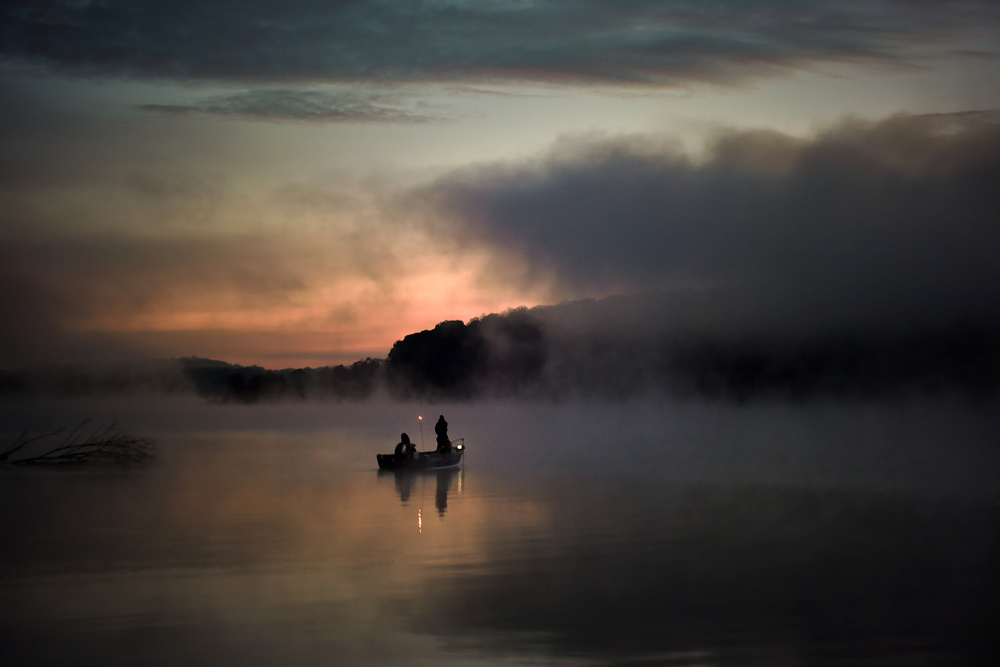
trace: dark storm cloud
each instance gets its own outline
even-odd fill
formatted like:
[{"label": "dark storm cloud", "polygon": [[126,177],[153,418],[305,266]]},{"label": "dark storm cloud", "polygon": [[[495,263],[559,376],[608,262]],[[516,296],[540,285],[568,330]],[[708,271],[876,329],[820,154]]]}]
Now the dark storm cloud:
[{"label": "dark storm cloud", "polygon": [[947,46],[953,38],[995,34],[1000,12],[992,2],[767,2],[697,2],[560,0],[463,2],[456,0],[414,2],[302,0],[266,3],[141,0],[94,2],[59,0],[41,3],[22,1],[6,3],[0,13],[0,55],[79,74],[117,74],[171,78],[258,81],[333,81],[522,80],[680,85],[695,82],[736,82],[785,68],[820,62],[852,60],[912,63],[913,47]]},{"label": "dark storm cloud", "polygon": [[461,172],[418,193],[417,197],[434,215],[449,218],[468,242],[493,245],[543,275],[551,273],[569,290],[580,295],[662,289],[679,290],[674,311],[711,319],[718,326],[732,326],[738,318],[756,318],[766,326],[795,327],[932,325],[965,320],[997,325],[1000,299],[1000,193],[1000,113],[892,117],[881,122],[845,122],[808,141],[770,132],[735,132],[718,139],[705,160],[699,162],[645,140],[598,141],[560,150],[541,164]]},{"label": "dark storm cloud", "polygon": [[142,110],[175,113],[199,112],[216,115],[241,117],[250,119],[299,121],[371,123],[389,122],[393,123],[424,122],[431,118],[398,107],[393,100],[385,96],[347,92],[330,92],[310,90],[262,89],[211,97],[188,104],[175,104],[171,105],[149,104],[139,106]]}]

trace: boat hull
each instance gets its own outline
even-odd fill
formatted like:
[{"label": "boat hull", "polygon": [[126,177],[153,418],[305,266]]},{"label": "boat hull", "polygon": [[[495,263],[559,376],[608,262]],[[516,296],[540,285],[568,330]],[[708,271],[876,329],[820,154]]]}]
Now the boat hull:
[{"label": "boat hull", "polygon": [[420,452],[416,458],[398,458],[392,454],[377,454],[378,465],[380,470],[438,470],[458,467],[461,463],[465,451],[459,450],[446,453],[436,452]]}]

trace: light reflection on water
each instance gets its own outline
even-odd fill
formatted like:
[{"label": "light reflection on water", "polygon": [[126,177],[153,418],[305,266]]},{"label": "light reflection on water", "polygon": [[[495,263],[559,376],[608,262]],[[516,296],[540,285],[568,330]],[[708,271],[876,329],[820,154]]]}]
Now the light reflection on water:
[{"label": "light reflection on water", "polygon": [[[675,446],[675,459],[688,465],[683,474],[664,465],[663,442],[640,443],[656,413],[609,406],[580,417],[547,409],[448,408],[453,430],[465,420],[470,448],[465,469],[407,476],[375,472],[374,453],[390,450],[412,405],[382,411],[287,408],[288,420],[272,423],[250,412],[199,413],[194,420],[142,415],[161,443],[161,460],[150,468],[127,471],[0,470],[0,514],[5,542],[0,554],[0,644],[16,664],[498,664],[854,664],[858,662],[990,664],[999,655],[994,631],[1000,624],[1000,513],[996,494],[914,487],[928,472],[911,467],[899,485],[821,483],[823,457],[773,458],[779,480],[732,463],[750,458],[733,445],[742,430],[748,443],[764,437],[746,426],[763,418],[749,413],[716,415],[739,422],[713,452]],[[894,427],[868,439],[883,444],[870,466],[901,470],[918,459],[962,477],[934,448],[888,461]],[[620,457],[599,425],[606,422],[648,459],[644,465]],[[965,450],[970,466],[996,465],[968,433],[941,451]],[[679,418],[670,428],[711,450],[719,418],[703,431]],[[816,440],[821,437],[801,425],[774,422],[765,433]],[[875,422],[863,414],[847,432],[869,431]],[[556,465],[566,452],[579,454],[569,467]],[[531,452],[514,442],[521,436],[537,444]],[[793,452],[786,437],[776,451]]]}]

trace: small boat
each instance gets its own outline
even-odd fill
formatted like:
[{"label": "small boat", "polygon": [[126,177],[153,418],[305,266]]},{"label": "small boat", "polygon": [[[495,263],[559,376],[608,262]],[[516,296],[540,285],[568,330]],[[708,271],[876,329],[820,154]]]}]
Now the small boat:
[{"label": "small boat", "polygon": [[452,441],[452,450],[448,452],[433,451],[416,453],[411,457],[398,457],[393,454],[376,454],[379,470],[435,470],[453,468],[457,467],[461,464],[464,452],[464,439]]}]

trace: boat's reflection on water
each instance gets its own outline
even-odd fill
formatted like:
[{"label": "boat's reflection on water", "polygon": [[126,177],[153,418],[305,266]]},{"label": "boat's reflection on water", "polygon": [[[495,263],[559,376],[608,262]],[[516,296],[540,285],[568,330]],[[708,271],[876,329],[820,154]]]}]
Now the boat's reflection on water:
[{"label": "boat's reflection on water", "polygon": [[415,493],[420,499],[427,493],[429,484],[434,483],[434,497],[435,507],[439,515],[443,516],[447,511],[449,491],[456,490],[461,494],[463,490],[464,480],[464,471],[461,467],[436,470],[406,470],[398,471],[378,470],[378,479],[393,478],[395,489],[404,505],[408,503]]}]

